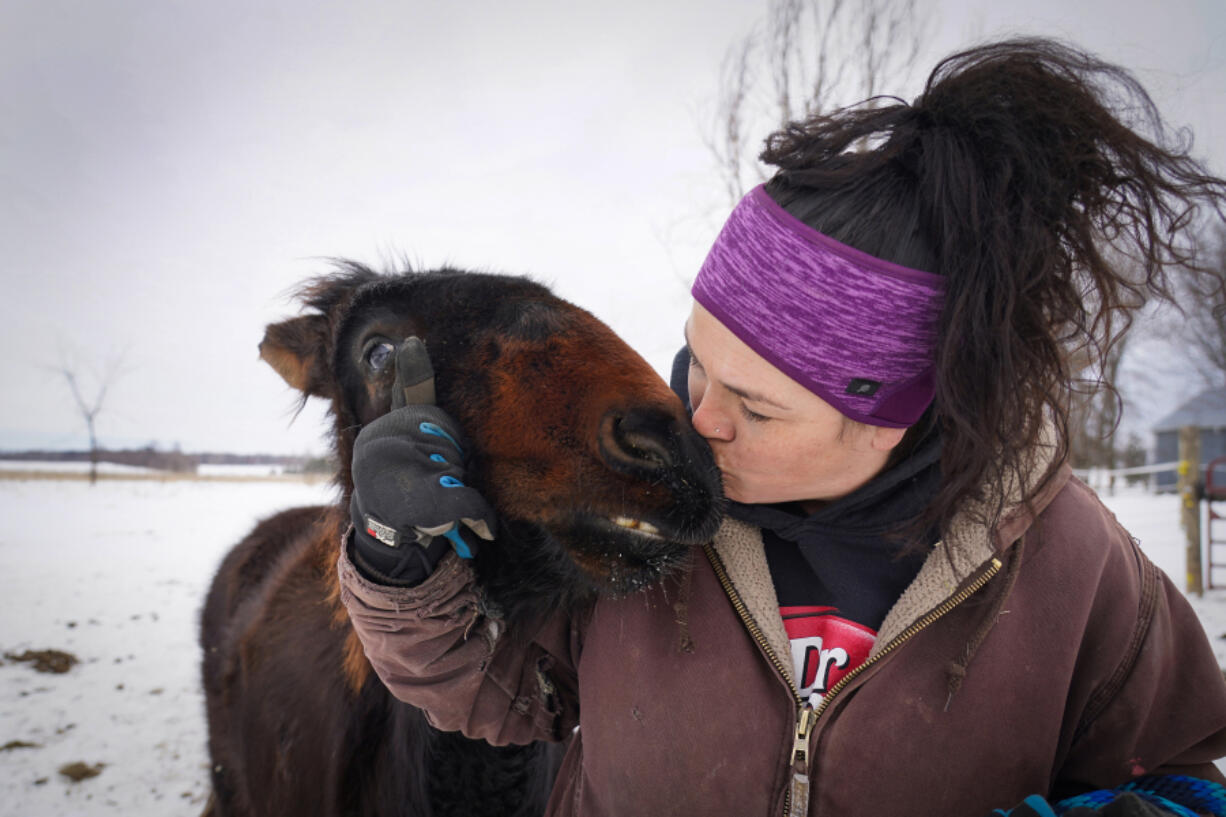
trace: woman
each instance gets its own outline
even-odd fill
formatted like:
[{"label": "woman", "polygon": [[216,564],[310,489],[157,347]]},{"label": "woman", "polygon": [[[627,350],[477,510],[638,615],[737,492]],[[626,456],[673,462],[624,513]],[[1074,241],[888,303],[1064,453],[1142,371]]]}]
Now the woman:
[{"label": "woman", "polygon": [[[723,472],[730,518],[693,568],[676,582],[497,642],[459,636],[471,623],[455,613],[474,598],[471,570],[453,554],[405,566],[360,527],[340,565],[345,602],[376,670],[395,694],[427,711],[436,725],[502,743],[575,734],[554,793],[550,814],[924,814],[1049,813],[1057,801],[1118,814],[1179,813],[1179,800],[1207,812],[1223,781],[1211,761],[1226,754],[1226,685],[1199,624],[1182,596],[1148,561],[1091,492],[1070,476],[1066,458],[1074,363],[1099,356],[1148,298],[1169,298],[1168,265],[1198,268],[1181,232],[1201,205],[1221,211],[1226,185],[1179,151],[1161,145],[1161,124],[1149,99],[1129,74],[1050,41],[1026,40],[975,48],[942,61],[913,105],[887,100],[790,125],[770,138],[762,158],[779,171],[735,208],[696,280],[685,353],[673,379]],[[374,495],[369,474],[386,465],[363,445],[375,422],[355,446],[355,496]],[[1159,131],[1150,142],[1108,110],[1110,100]],[[475,496],[447,519],[482,519],[487,511]],[[1108,239],[1134,262],[1117,270],[1103,256]]]}]

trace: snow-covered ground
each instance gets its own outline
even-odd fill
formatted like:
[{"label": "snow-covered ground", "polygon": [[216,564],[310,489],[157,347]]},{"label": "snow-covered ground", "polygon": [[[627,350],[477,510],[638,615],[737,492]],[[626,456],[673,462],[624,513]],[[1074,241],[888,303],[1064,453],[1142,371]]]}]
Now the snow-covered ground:
[{"label": "snow-covered ground", "polygon": [[[88,473],[90,464],[86,462],[66,461],[57,461],[37,462],[21,460],[0,460],[0,471],[28,473],[51,473],[84,474]],[[97,464],[97,473],[110,474],[151,474],[156,472],[148,468],[117,463],[101,462]]]},{"label": "snow-covered ground", "polygon": [[[259,519],[287,507],[331,501],[332,489],[325,483],[110,480],[92,487],[81,481],[0,479],[0,593],[5,609],[0,621],[0,654],[57,648],[75,655],[82,661],[64,675],[37,673],[30,664],[0,657],[0,748],[18,740],[35,746],[0,749],[0,814],[28,817],[51,815],[198,816],[208,793],[202,697],[198,678],[197,620],[205,589],[222,555]],[[1123,492],[1106,500],[1154,561],[1183,586],[1184,550],[1176,497]],[[1226,661],[1226,593],[1223,589],[1192,600],[1223,666]],[[73,784],[57,770],[73,762],[104,764],[99,775]]]},{"label": "snow-covered ground", "polygon": [[[221,557],[260,519],[286,507],[333,501],[327,483],[175,481],[104,481],[91,488],[87,482],[0,479],[0,594],[5,610],[0,621],[0,654],[58,648],[82,661],[64,675],[36,673],[30,664],[0,658],[0,747],[18,740],[38,746],[0,750],[0,814],[27,817],[58,815],[199,815],[208,792],[196,622],[206,588]],[[64,764],[105,764],[98,776],[74,784],[57,772]]]},{"label": "snow-covered ground", "polygon": [[241,464],[203,463],[198,466],[197,473],[202,476],[273,476],[285,474],[287,469],[284,465],[272,464]]},{"label": "snow-covered ground", "polygon": [[[263,477],[284,475],[287,471],[286,466],[278,464],[239,464],[203,463],[198,466],[196,475],[210,477]],[[17,460],[0,460],[0,472],[11,472],[45,474],[53,473],[86,474],[89,470],[89,462],[68,461],[52,462]],[[181,476],[144,467],[108,462],[99,462],[96,469],[100,474],[114,475],[135,474],[164,475],[171,479]]]},{"label": "snow-covered ground", "polygon": [[[1139,542],[1146,555],[1172,579],[1178,588],[1186,588],[1186,538],[1180,525],[1180,498],[1173,494],[1153,495],[1137,492],[1123,491],[1114,496],[1103,496],[1104,503],[1114,512],[1121,523]],[[1195,595],[1188,597],[1213,645],[1219,664],[1226,669],[1226,569],[1220,568],[1214,571],[1215,579],[1223,589],[1208,590],[1201,598]],[[1218,521],[1214,529],[1214,536],[1226,538],[1226,522]],[[1226,563],[1226,551],[1217,546],[1215,558],[1221,563]],[[1207,528],[1206,507],[1202,502],[1202,532]],[[1208,571],[1202,566],[1206,585],[1208,581]],[[1215,509],[1226,510],[1215,503]]]}]

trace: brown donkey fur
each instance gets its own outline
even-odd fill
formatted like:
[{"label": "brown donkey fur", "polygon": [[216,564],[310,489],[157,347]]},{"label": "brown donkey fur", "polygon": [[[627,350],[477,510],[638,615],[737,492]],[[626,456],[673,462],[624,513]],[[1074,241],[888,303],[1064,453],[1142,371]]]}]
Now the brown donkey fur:
[{"label": "brown donkey fur", "polygon": [[[543,812],[559,753],[551,744],[497,747],[431,728],[420,711],[393,698],[373,673],[340,603],[335,565],[348,519],[352,442],[363,424],[388,411],[393,374],[383,353],[411,334],[424,339],[435,367],[438,404],[456,419],[471,442],[467,477],[499,511],[499,538],[482,546],[474,562],[490,614],[516,627],[559,607],[577,608],[600,594],[632,593],[674,568],[717,528],[722,500],[718,473],[705,442],[691,428],[683,406],[648,365],[598,320],[527,279],[446,270],[388,276],[345,262],[335,274],[311,281],[300,293],[307,314],[268,326],[260,354],[296,390],[331,401],[340,498],[334,506],[291,509],[264,521],[225,558],[213,582],[202,617],[203,666],[214,794],[207,812],[224,817],[283,815],[531,815]],[[640,520],[652,527],[626,526],[627,519]]]}]

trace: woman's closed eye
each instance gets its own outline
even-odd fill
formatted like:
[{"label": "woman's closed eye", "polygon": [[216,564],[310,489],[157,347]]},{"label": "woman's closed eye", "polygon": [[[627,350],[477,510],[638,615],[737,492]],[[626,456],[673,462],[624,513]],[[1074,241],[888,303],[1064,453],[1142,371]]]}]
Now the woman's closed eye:
[{"label": "woman's closed eye", "polygon": [[741,412],[745,419],[751,422],[759,423],[768,421],[773,418],[758,413],[751,410],[742,402],[740,405]]}]

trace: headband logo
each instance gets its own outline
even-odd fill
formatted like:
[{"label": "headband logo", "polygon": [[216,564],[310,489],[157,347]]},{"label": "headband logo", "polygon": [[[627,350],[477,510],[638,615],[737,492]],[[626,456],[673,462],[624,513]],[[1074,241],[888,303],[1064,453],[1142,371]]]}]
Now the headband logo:
[{"label": "headband logo", "polygon": [[881,382],[867,379],[857,378],[851,380],[846,389],[846,393],[861,396],[871,396],[881,387]]}]

